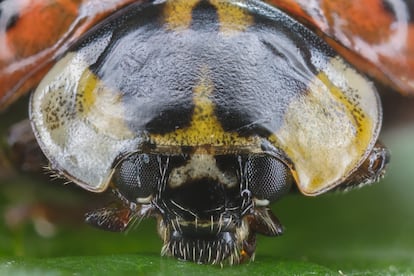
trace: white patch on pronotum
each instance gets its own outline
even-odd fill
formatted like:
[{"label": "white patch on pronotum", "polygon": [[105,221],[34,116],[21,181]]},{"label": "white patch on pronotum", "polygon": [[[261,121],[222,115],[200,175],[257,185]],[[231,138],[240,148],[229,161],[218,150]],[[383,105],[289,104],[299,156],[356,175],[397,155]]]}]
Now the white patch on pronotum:
[{"label": "white patch on pronotum", "polygon": [[229,188],[233,187],[238,184],[236,175],[234,175],[221,171],[217,166],[214,156],[206,154],[194,154],[189,161],[183,166],[173,169],[170,174],[168,183],[171,188],[175,188],[179,187],[190,180],[198,179],[207,178],[215,180],[219,183]]}]

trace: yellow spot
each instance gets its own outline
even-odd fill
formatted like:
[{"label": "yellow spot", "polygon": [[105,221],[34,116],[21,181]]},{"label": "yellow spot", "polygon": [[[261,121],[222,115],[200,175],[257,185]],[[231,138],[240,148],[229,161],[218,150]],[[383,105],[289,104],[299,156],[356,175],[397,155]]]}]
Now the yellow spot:
[{"label": "yellow spot", "polygon": [[246,147],[253,151],[260,149],[260,142],[258,137],[241,137],[235,132],[227,132],[223,129],[214,112],[214,104],[211,98],[214,88],[214,84],[211,80],[207,69],[203,69],[198,84],[193,88],[194,96],[193,100],[195,106],[190,126],[186,128],[178,129],[174,132],[162,135],[156,134],[151,135],[152,141],[158,146],[186,146],[197,147],[201,146],[220,151],[220,147],[224,150],[234,147]]},{"label": "yellow spot", "polygon": [[227,34],[232,34],[238,32],[245,31],[249,26],[253,24],[253,18],[243,7],[237,6],[229,1],[217,0],[210,0],[210,3],[216,7],[219,19],[220,25],[220,32]]},{"label": "yellow spot", "polygon": [[191,23],[192,19],[192,11],[194,7],[198,4],[200,0],[168,0],[165,4],[163,11],[164,20],[165,20],[167,28],[171,30],[181,30],[188,29]]},{"label": "yellow spot", "polygon": [[80,93],[77,93],[77,97],[76,101],[77,107],[77,112],[84,113],[88,113],[93,105],[95,104],[96,96],[94,92],[95,92],[97,84],[99,81],[98,77],[95,76],[91,71],[87,70],[85,70],[81,77],[79,82],[79,86],[81,89]]},{"label": "yellow spot", "polygon": [[133,138],[134,134],[128,127],[125,120],[126,116],[126,112],[122,101],[122,97],[120,91],[115,91],[106,86],[94,73],[87,69],[86,68],[80,79],[78,89],[76,95],[77,115],[83,118],[90,125],[94,128],[96,132],[111,137],[119,139],[124,139]]},{"label": "yellow spot", "polygon": [[[232,34],[236,32],[245,31],[247,27],[253,24],[253,17],[242,7],[236,5],[230,1],[216,0],[207,1],[215,7],[218,15],[220,27],[220,32],[226,34]],[[185,30],[189,28],[192,21],[192,12],[196,5],[202,1],[198,0],[178,0],[172,1],[170,0],[165,3],[163,14],[166,25],[167,28],[171,30]]]}]

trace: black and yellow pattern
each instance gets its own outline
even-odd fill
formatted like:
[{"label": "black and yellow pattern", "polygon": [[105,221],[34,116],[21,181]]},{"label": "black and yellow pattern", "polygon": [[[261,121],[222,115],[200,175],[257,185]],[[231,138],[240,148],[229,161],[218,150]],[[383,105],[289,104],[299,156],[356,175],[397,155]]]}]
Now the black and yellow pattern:
[{"label": "black and yellow pattern", "polygon": [[[143,144],[153,152],[178,153],[185,147],[187,151],[212,153],[263,152],[262,144],[270,143],[284,162],[290,166],[301,191],[307,194],[316,194],[337,185],[361,164],[376,141],[381,122],[381,110],[373,86],[351,68],[317,37],[282,13],[256,1],[176,0],[141,6],[137,4],[121,12],[103,27],[103,32],[90,33],[82,43],[64,58],[64,64],[57,64],[52,74],[45,79],[32,100],[32,116],[37,134],[44,145],[47,154],[74,179],[90,190],[101,191],[108,185],[112,169],[121,155],[142,150]],[[90,135],[82,143],[92,143],[96,140],[102,140],[99,151],[102,176],[89,178],[76,163],[80,160],[87,161],[89,157],[70,145],[78,145],[79,135]],[[69,150],[73,160],[62,162],[62,155]],[[54,106],[57,98],[64,101],[64,105]],[[61,68],[69,65],[71,72]],[[57,145],[54,151],[49,144]]]}]

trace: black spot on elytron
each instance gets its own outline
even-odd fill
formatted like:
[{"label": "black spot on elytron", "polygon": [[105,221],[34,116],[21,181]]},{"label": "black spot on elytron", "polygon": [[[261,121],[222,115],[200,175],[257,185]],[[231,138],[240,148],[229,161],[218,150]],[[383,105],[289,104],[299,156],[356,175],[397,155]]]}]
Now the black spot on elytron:
[{"label": "black spot on elytron", "polygon": [[219,20],[216,8],[211,4],[207,1],[201,1],[192,9],[192,20],[190,25],[190,29],[197,30],[207,30],[211,32],[218,32],[219,28]]},{"label": "black spot on elytron", "polygon": [[406,1],[405,4],[407,5],[408,13],[410,17],[409,16],[409,21],[410,23],[414,23],[414,1]]},{"label": "black spot on elytron", "polygon": [[392,16],[393,20],[397,19],[396,18],[396,15],[391,3],[387,0],[382,0],[381,3],[386,11],[388,12],[388,14]]},{"label": "black spot on elytron", "polygon": [[[19,18],[19,14],[14,14],[8,18],[6,25],[6,31],[12,28],[17,22]],[[1,13],[0,15],[1,17]]]},{"label": "black spot on elytron", "polygon": [[[410,1],[402,1],[402,4],[405,5],[405,9],[407,10],[409,16],[408,20],[410,23],[414,23],[414,1],[408,0]],[[397,20],[397,18],[392,2],[389,1],[391,0],[383,0],[381,2],[385,10],[392,16],[393,20]]]}]

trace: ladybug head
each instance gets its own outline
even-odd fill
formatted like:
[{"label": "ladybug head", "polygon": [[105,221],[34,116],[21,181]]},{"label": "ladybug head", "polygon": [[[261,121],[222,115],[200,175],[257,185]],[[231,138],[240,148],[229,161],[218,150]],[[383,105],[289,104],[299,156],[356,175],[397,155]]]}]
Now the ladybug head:
[{"label": "ladybug head", "polygon": [[282,233],[282,227],[267,206],[289,190],[293,181],[288,167],[276,158],[265,155],[212,155],[205,153],[200,154],[166,155],[137,153],[129,156],[120,163],[115,173],[113,180],[119,194],[128,202],[149,207],[150,213],[158,219],[158,231],[164,242],[163,254],[175,256],[180,259],[189,260],[200,263],[238,263],[251,258],[255,250],[255,233],[275,236]]}]

